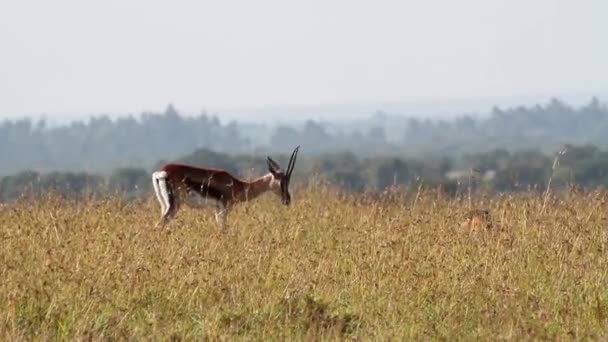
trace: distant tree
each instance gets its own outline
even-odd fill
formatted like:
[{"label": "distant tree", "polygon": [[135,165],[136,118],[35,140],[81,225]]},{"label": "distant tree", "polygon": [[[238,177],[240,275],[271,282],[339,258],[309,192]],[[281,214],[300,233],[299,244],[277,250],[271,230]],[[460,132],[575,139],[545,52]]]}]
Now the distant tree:
[{"label": "distant tree", "polygon": [[365,178],[359,171],[355,170],[349,171],[335,171],[330,175],[331,181],[347,191],[357,192],[361,192],[365,190],[366,184]]},{"label": "distant tree", "polygon": [[305,125],[300,135],[301,144],[305,144],[309,150],[318,151],[323,151],[327,150],[327,148],[333,141],[332,137],[327,133],[324,127],[320,124],[312,120],[308,120]]},{"label": "distant tree", "polygon": [[[131,167],[150,169],[158,160],[173,160],[196,150],[207,149],[220,153],[240,154],[285,153],[297,145],[305,146],[307,156],[313,156],[350,149],[356,153],[358,158],[371,158],[381,156],[396,156],[421,160],[436,160],[442,157],[454,158],[456,167],[461,165],[459,158],[466,154],[472,155],[501,149],[510,152],[533,148],[544,154],[552,154],[556,148],[565,144],[576,146],[594,145],[600,150],[608,149],[608,108],[597,98],[592,98],[589,103],[579,108],[573,108],[557,98],[548,103],[508,108],[494,107],[490,116],[475,118],[467,114],[451,119],[407,118],[382,112],[372,113],[368,119],[328,123],[311,119],[298,126],[285,125],[275,128],[264,124],[248,125],[233,121],[226,124],[220,122],[218,116],[205,113],[191,117],[181,115],[172,103],[158,113],[146,112],[137,117],[126,115],[114,120],[102,115],[56,127],[49,127],[44,120],[34,121],[30,119],[6,120],[0,124],[0,175],[9,175],[28,169],[40,172],[59,171],[79,171],[101,173],[107,176],[116,168]],[[487,167],[503,168],[505,162],[503,156],[491,162],[491,155],[488,160],[477,160]]]},{"label": "distant tree", "polygon": [[593,157],[578,161],[574,166],[573,175],[574,181],[578,184],[588,186],[608,186],[608,152],[603,152]]},{"label": "distant tree", "polygon": [[462,134],[475,134],[476,132],[476,124],[475,120],[471,117],[467,115],[464,115],[463,117],[457,118],[455,123],[456,127],[460,132]]},{"label": "distant tree", "polygon": [[463,167],[467,169],[474,168],[481,172],[485,172],[489,170],[496,170],[500,169],[505,168],[510,158],[510,154],[507,150],[503,149],[495,149],[490,151],[482,153],[474,154],[464,154],[462,159],[463,163]]},{"label": "distant tree", "polygon": [[103,187],[104,183],[103,177],[82,172],[77,173],[67,172],[52,172],[40,175],[40,188],[44,191],[54,191],[75,196],[77,195],[81,195],[87,192],[94,192]]},{"label": "distant tree", "polygon": [[397,158],[390,158],[388,159],[383,159],[372,161],[372,164],[375,164],[375,181],[374,188],[381,190],[394,185],[403,185],[408,183],[413,178],[407,162]]},{"label": "distant tree", "polygon": [[113,171],[108,180],[109,190],[133,196],[149,191],[151,184],[150,174],[143,169],[135,168],[120,168]]},{"label": "distant tree", "polygon": [[178,112],[172,103],[168,104],[164,112],[165,117],[166,117],[171,120],[180,120],[181,118]]},{"label": "distant tree", "polygon": [[289,146],[297,144],[300,140],[300,136],[298,132],[293,128],[289,126],[282,125],[277,127],[272,136],[270,140],[273,148],[284,146]]},{"label": "distant tree", "polygon": [[384,128],[379,126],[375,126],[370,129],[368,135],[368,141],[372,144],[379,145],[386,144],[386,136]]},{"label": "distant tree", "polygon": [[0,181],[0,197],[5,200],[14,199],[26,193],[39,192],[39,173],[34,171],[26,170],[11,176],[3,177]]},{"label": "distant tree", "polygon": [[536,150],[522,150],[514,153],[510,156],[506,164],[503,168],[499,169],[496,175],[495,184],[496,189],[501,191],[506,190],[526,190],[532,187],[543,189],[551,174],[553,160],[547,156]]}]

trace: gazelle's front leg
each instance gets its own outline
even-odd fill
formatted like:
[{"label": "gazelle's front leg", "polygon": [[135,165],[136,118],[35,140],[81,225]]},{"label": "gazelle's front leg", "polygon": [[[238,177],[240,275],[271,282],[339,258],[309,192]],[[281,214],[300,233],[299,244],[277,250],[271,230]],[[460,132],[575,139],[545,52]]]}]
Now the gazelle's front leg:
[{"label": "gazelle's front leg", "polygon": [[227,208],[223,203],[219,202],[218,203],[216,207],[215,216],[215,218],[217,223],[222,231],[225,230],[225,223],[228,209]]}]

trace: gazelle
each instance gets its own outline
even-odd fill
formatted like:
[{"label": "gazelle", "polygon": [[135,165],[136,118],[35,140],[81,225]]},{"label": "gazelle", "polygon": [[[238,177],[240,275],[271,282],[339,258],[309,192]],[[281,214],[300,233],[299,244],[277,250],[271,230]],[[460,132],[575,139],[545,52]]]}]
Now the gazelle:
[{"label": "gazelle", "polygon": [[288,206],[291,202],[291,194],[289,188],[289,183],[294,167],[299,147],[298,145],[293,151],[286,170],[282,170],[278,163],[268,156],[267,161],[269,173],[257,178],[248,180],[239,179],[223,169],[204,167],[198,167],[189,165],[172,163],[164,165],[161,170],[153,172],[152,177],[155,193],[161,208],[161,217],[157,224],[164,226],[178,212],[182,200],[197,197],[207,204],[215,207],[215,220],[224,229],[226,215],[231,206],[239,202],[249,201],[268,191],[272,191],[281,197],[281,203]]}]

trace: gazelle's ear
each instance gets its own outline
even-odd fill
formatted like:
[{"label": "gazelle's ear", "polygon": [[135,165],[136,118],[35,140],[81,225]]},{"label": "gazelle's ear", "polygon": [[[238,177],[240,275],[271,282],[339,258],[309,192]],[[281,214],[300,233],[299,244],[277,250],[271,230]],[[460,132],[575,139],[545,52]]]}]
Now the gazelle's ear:
[{"label": "gazelle's ear", "polygon": [[274,175],[276,175],[282,173],[282,171],[280,167],[272,158],[268,157],[267,158],[268,168],[270,172]]}]

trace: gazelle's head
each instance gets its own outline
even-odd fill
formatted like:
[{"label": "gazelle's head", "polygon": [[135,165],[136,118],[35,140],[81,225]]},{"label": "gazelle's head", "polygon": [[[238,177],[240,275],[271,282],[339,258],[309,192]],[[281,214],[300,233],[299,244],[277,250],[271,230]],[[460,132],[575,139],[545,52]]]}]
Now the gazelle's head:
[{"label": "gazelle's head", "polygon": [[271,173],[273,178],[270,185],[274,192],[281,197],[281,203],[285,205],[289,205],[291,201],[291,194],[289,190],[289,184],[290,180],[294,167],[298,151],[300,146],[297,146],[294,150],[289,161],[289,163],[285,171],[282,170],[278,163],[274,161],[271,157],[268,157],[267,163],[268,163],[269,172]]}]

